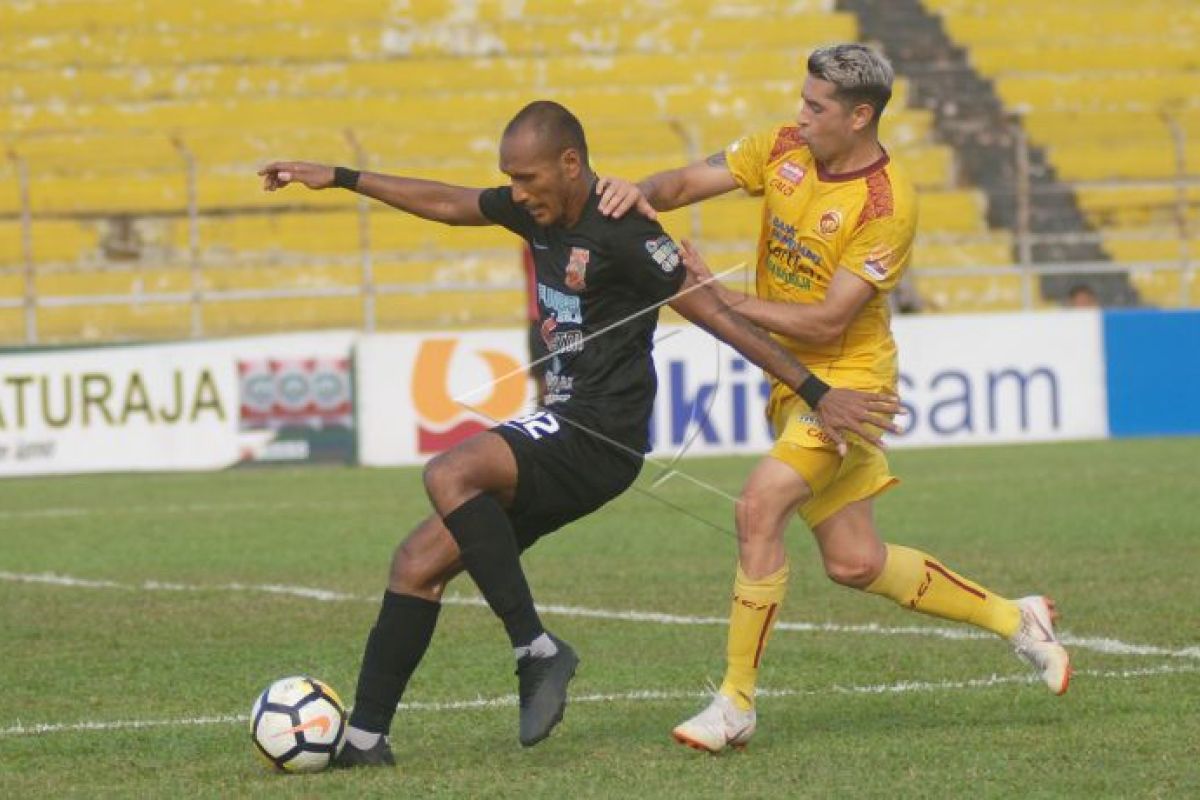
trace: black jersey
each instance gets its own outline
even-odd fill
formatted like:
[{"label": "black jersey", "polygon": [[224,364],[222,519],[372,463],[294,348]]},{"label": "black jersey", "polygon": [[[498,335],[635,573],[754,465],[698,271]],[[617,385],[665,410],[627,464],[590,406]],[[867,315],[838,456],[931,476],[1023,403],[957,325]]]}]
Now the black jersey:
[{"label": "black jersey", "polygon": [[639,450],[649,449],[648,427],[657,385],[652,356],[653,336],[658,320],[658,309],[646,310],[672,296],[682,284],[685,272],[677,246],[659,224],[633,212],[617,220],[600,214],[594,184],[580,219],[573,227],[539,225],[524,208],[515,203],[509,186],[484,190],[478,204],[484,216],[524,238],[531,247],[535,268],[540,334],[552,355],[547,365],[545,405],[561,416]]}]

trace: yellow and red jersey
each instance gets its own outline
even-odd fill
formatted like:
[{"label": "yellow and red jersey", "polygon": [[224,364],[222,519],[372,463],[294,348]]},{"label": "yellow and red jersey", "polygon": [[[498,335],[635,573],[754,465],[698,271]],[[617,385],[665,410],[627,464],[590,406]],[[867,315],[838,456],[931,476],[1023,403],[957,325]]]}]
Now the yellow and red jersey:
[{"label": "yellow and red jersey", "polygon": [[[894,288],[910,261],[917,219],[916,195],[909,177],[886,155],[869,167],[852,173],[830,174],[817,164],[795,125],[782,125],[735,141],[725,152],[729,167],[738,184],[750,194],[764,196],[757,256],[757,292],[762,300],[809,304],[822,302],[836,269],[849,270],[876,288],[876,293],[837,342],[814,345],[777,335],[777,339],[815,374],[833,385],[866,390],[896,390],[898,366],[886,294]],[[778,402],[786,387],[773,381],[772,403]]]}]

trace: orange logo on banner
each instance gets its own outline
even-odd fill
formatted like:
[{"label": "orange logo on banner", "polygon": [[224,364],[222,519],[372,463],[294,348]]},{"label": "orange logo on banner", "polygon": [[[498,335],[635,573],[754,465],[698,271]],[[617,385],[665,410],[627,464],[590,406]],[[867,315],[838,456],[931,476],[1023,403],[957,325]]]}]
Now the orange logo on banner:
[{"label": "orange logo on banner", "polygon": [[[437,453],[450,448],[469,437],[519,413],[524,405],[528,388],[526,372],[519,361],[506,353],[490,350],[477,350],[474,354],[484,360],[490,371],[490,383],[483,381],[480,389],[463,397],[463,403],[456,402],[450,388],[451,362],[460,343],[460,339],[431,339],[422,342],[416,357],[412,378],[413,402],[418,415],[418,449],[420,453]],[[486,417],[485,422],[478,419],[479,415]]]}]

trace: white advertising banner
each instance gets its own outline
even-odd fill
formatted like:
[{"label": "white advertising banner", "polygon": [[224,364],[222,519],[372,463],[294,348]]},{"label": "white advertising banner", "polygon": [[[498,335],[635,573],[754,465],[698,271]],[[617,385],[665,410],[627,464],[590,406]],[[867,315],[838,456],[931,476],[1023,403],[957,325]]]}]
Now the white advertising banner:
[{"label": "white advertising banner", "polygon": [[[1107,426],[1100,314],[1091,312],[970,316],[904,317],[893,322],[901,354],[901,397],[909,412],[902,420],[906,433],[891,440],[894,446],[998,443],[1106,437]],[[360,340],[356,359],[360,461],[370,465],[416,464],[495,422],[521,414],[532,406],[532,386],[521,369],[527,358],[524,332],[510,330],[446,334],[402,334],[367,336]],[[651,435],[654,456],[765,453],[773,440],[763,415],[768,386],[760,371],[732,350],[692,326],[659,328],[655,351],[659,384]]]},{"label": "white advertising banner", "polygon": [[117,471],[216,469],[254,458],[278,436],[278,432],[258,424],[255,387],[263,385],[261,374],[275,370],[282,397],[291,397],[318,416],[318,401],[289,387],[308,386],[317,366],[336,383],[338,370],[345,372],[344,392],[326,391],[338,411],[349,407],[349,358],[355,334],[346,332],[170,344],[45,351],[0,355],[0,476]]},{"label": "white advertising banner", "polygon": [[[0,476],[106,471],[215,469],[247,461],[350,460],[357,439],[358,459],[368,465],[417,464],[498,421],[521,415],[533,406],[533,388],[525,373],[526,337],[520,330],[363,335],[342,332],[0,355]],[[1108,435],[1100,314],[1085,311],[1011,315],[904,317],[894,322],[901,355],[901,396],[909,411],[895,446],[1101,438]],[[697,328],[665,326],[658,330],[656,349],[659,388],[651,434],[655,456],[765,452],[772,438],[763,416],[767,385],[759,370]],[[356,347],[356,386],[350,386],[350,353]]]},{"label": "white advertising banner", "polygon": [[903,420],[907,432],[895,444],[931,445],[968,444],[1106,438],[1108,431],[1102,317],[1098,311],[1074,311],[963,316],[903,317],[894,322],[901,366],[900,394],[910,413]]},{"label": "white advertising banner", "polygon": [[237,457],[237,376],[233,359],[211,347],[164,347],[112,348],[0,357],[0,474],[10,475],[158,469],[212,469],[233,463]]},{"label": "white advertising banner", "polygon": [[357,385],[360,464],[376,466],[416,464],[497,423],[519,415],[533,407],[533,387],[525,368],[529,356],[524,331],[503,330],[429,334],[383,334],[362,336],[355,355]]}]

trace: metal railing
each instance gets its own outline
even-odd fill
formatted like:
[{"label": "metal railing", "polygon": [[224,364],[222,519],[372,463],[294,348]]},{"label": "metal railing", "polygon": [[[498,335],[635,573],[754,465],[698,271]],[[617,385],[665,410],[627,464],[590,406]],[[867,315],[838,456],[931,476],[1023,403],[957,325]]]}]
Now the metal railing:
[{"label": "metal railing", "polygon": [[[197,194],[201,165],[182,136],[169,138],[180,158],[186,190],[186,206],[166,215],[187,220],[187,247],[160,265],[189,272],[187,291],[147,291],[140,281],[135,291],[98,294],[55,294],[38,291],[38,274],[77,271],[78,265],[38,263],[34,257],[35,224],[43,217],[34,212],[29,161],[11,147],[6,154],[16,178],[21,249],[21,263],[0,264],[0,274],[20,272],[24,284],[20,296],[0,296],[0,309],[22,309],[24,345],[39,343],[39,310],[83,307],[185,305],[189,308],[189,335],[196,338],[206,335],[204,308],[217,302],[330,298],[357,298],[361,307],[360,325],[369,332],[379,327],[379,297],[523,288],[517,251],[506,251],[514,266],[512,281],[480,283],[463,282],[405,283],[379,281],[375,266],[383,258],[393,261],[413,257],[412,253],[384,252],[374,247],[371,232],[372,202],[359,196],[353,207],[358,219],[357,249],[325,258],[310,257],[283,262],[294,265],[357,263],[359,278],[355,286],[286,286],[252,289],[218,289],[205,287],[206,272],[222,266],[201,247],[201,221],[247,213],[281,213],[230,209],[202,213]],[[1021,288],[1020,308],[1033,309],[1038,305],[1037,281],[1041,276],[1060,275],[1178,273],[1180,287],[1177,305],[1188,305],[1195,287],[1197,265],[1192,253],[1190,217],[1195,211],[1188,191],[1200,187],[1200,176],[1188,174],[1185,135],[1178,123],[1168,117],[1176,152],[1177,175],[1168,179],[1088,181],[1069,184],[1068,188],[1140,189],[1149,187],[1173,189],[1172,205],[1155,209],[1171,219],[1171,238],[1178,240],[1178,259],[1169,262],[1146,259],[1132,263],[1096,262],[1053,264],[1034,263],[1034,248],[1040,244],[1099,243],[1121,239],[1161,242],[1165,229],[1038,233],[1030,223],[1032,200],[1039,191],[1049,191],[1030,181],[1029,146],[1020,126],[1014,126],[1015,222],[1010,234],[1013,243],[1011,263],[970,266],[919,265],[915,271],[918,280],[965,276],[1019,277]],[[693,237],[713,252],[737,252],[743,257],[750,252],[754,242],[706,241],[701,213],[695,208],[690,217]],[[681,163],[699,158],[699,136],[681,119],[660,120],[677,135]],[[373,162],[354,130],[344,132],[349,161],[366,170]],[[925,238],[931,242],[970,244],[988,239],[970,235]]]}]

